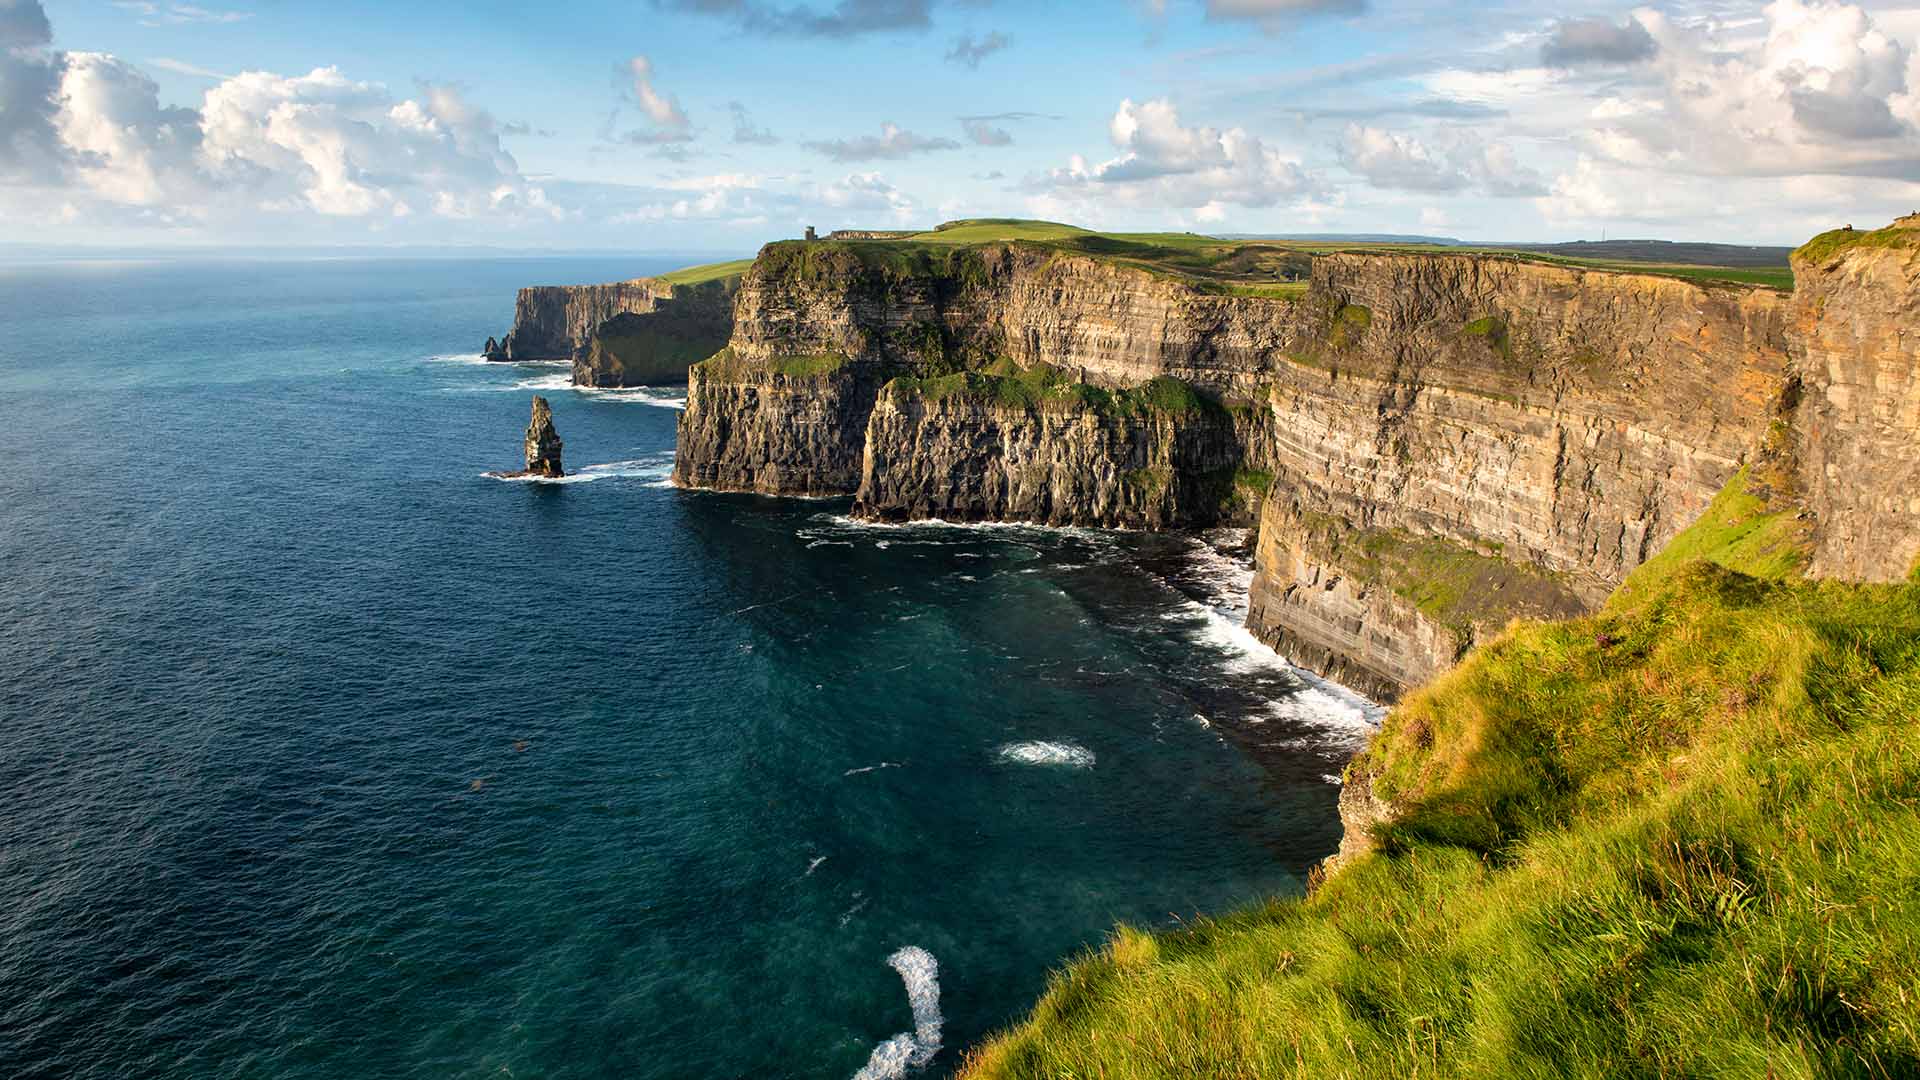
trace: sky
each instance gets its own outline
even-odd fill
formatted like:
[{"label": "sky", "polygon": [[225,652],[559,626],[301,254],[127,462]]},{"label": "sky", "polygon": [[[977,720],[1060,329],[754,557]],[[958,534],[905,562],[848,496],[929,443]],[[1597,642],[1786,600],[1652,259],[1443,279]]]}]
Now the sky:
[{"label": "sky", "polygon": [[1823,0],[1692,0],[1652,5],[1441,4],[1424,0],[714,0],[545,3],[331,0],[0,0],[0,242],[83,246],[480,245],[518,249],[747,250],[804,229],[924,227],[963,216],[1037,217],[1108,229],[1256,233],[1398,233],[1509,241],[1640,237],[1790,245],[1839,224],[1877,225],[1920,207],[1920,8]]}]

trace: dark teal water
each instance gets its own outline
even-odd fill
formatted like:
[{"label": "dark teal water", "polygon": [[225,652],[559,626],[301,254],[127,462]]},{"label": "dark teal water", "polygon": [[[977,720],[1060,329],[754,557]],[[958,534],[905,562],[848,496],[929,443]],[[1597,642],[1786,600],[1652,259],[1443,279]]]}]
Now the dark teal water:
[{"label": "dark teal water", "polygon": [[106,263],[0,267],[0,394],[7,447],[0,499],[0,1077],[844,1077],[914,1019],[890,954],[915,945],[937,960],[942,1045],[926,1075],[943,1075],[969,1043],[1022,1013],[1053,966],[1121,920],[1153,924],[1290,890],[1338,838],[1330,782],[1364,725],[1338,694],[1306,690],[1234,628],[1246,569],[1213,538],[1003,528],[867,527],[844,520],[842,505],[681,492],[666,485],[675,416],[667,393],[548,393],[576,481],[549,486],[483,479],[483,470],[515,465],[531,391],[565,382],[562,369],[488,366],[460,356],[506,324],[517,285],[614,279],[666,268],[643,260]]}]

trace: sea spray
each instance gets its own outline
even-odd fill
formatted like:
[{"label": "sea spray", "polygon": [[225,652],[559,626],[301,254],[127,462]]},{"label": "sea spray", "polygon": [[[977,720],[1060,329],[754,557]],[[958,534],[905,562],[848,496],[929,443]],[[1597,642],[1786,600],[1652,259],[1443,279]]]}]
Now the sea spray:
[{"label": "sea spray", "polygon": [[901,975],[916,1026],[914,1031],[899,1033],[876,1045],[866,1065],[854,1075],[854,1080],[898,1080],[911,1068],[923,1068],[931,1062],[941,1048],[944,1019],[939,1006],[938,963],[931,954],[919,946],[907,946],[893,953],[886,962]]},{"label": "sea spray", "polygon": [[1095,763],[1095,756],[1093,752],[1072,742],[1037,740],[1000,745],[996,754],[1000,760],[1017,764],[1082,768],[1091,768]]}]

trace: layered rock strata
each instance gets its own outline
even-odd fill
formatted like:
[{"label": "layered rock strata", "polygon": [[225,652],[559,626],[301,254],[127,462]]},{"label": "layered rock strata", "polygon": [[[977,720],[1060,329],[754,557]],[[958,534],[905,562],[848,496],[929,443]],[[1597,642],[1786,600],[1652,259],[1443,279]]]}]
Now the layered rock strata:
[{"label": "layered rock strata", "polygon": [[1249,520],[1264,498],[1249,628],[1298,662],[1388,698],[1436,673],[1511,617],[1567,615],[1589,608],[1702,511],[1731,475],[1783,429],[1793,432],[1795,473],[1816,497],[1818,569],[1854,576],[1903,577],[1920,557],[1914,445],[1920,414],[1912,344],[1916,270],[1911,247],[1882,240],[1806,251],[1797,260],[1800,294],[1480,255],[1340,253],[1315,259],[1304,298],[1222,295],[1145,267],[1019,243],[959,247],[829,242],[770,244],[740,284],[728,348],[693,370],[675,474],[681,485],[782,494],[855,496],[856,513],[887,520],[931,517],[1157,527]]},{"label": "layered rock strata", "polygon": [[591,335],[584,353],[574,356],[571,381],[578,386],[619,387],[686,383],[690,366],[723,349],[732,333],[732,294],[737,278],[691,286],[674,286],[671,295],[657,296],[650,312],[622,312],[601,323]]},{"label": "layered rock strata", "polygon": [[1793,323],[1802,396],[1794,426],[1800,495],[1815,517],[1813,574],[1871,581],[1898,580],[1920,572],[1920,288],[1920,214],[1873,232],[1855,233],[1850,229],[1822,235],[1799,250],[1793,258],[1796,281]]},{"label": "layered rock strata", "polygon": [[660,299],[673,296],[674,286],[656,279],[644,278],[610,284],[571,286],[533,286],[518,290],[513,328],[491,353],[490,358],[514,361],[570,361],[585,355],[595,329],[618,314],[652,312]]}]

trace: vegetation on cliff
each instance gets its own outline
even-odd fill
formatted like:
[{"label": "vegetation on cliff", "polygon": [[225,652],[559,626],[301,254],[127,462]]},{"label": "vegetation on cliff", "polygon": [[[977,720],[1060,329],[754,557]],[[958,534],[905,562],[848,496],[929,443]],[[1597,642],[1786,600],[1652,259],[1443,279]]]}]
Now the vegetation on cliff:
[{"label": "vegetation on cliff", "polygon": [[980,371],[963,371],[932,377],[902,376],[891,381],[886,390],[896,395],[912,395],[934,400],[968,399],[995,406],[1028,410],[1042,408],[1085,408],[1108,418],[1154,414],[1180,416],[1206,412],[1224,412],[1224,406],[1190,385],[1172,376],[1160,376],[1132,388],[1109,388],[1078,382],[1057,367],[1043,363],[1024,368],[1003,359]]},{"label": "vegetation on cliff", "polygon": [[1812,263],[1824,263],[1849,250],[1860,248],[1905,249],[1920,248],[1920,219],[1908,217],[1880,230],[1858,231],[1850,227],[1829,231],[1816,236],[1794,252],[1794,259]]},{"label": "vegetation on cliff", "polygon": [[1348,775],[1349,795],[1371,795],[1390,809],[1373,851],[1352,860],[1311,894],[1158,934],[1122,927],[1105,947],[1060,970],[1030,1019],[971,1055],[970,1077],[1659,1076],[1893,1077],[1920,1073],[1920,1066],[1920,778],[1920,585],[1854,585],[1801,579],[1802,521],[1740,475],[1700,521],[1632,575],[1599,613],[1567,622],[1518,624],[1402,704]]}]

